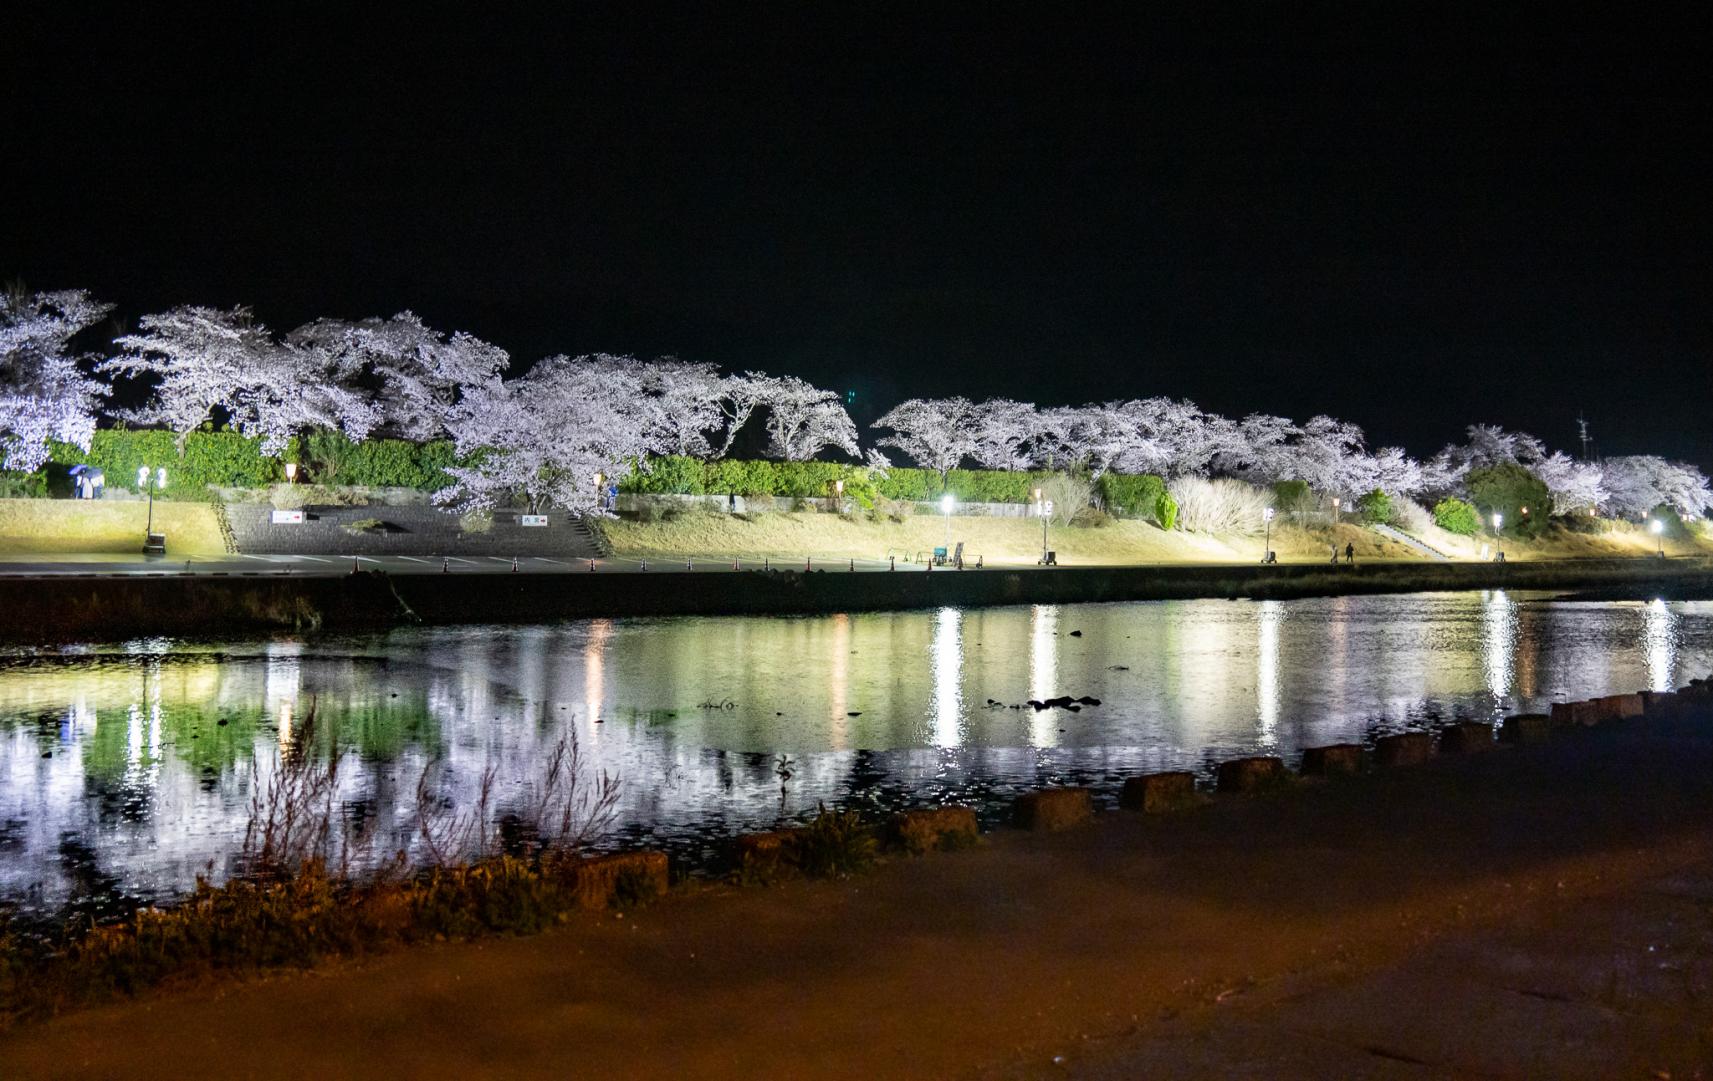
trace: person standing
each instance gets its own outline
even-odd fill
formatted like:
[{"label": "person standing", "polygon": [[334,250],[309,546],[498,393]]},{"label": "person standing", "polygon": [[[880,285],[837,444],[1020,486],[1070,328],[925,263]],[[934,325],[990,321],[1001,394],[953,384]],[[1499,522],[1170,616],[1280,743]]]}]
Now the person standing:
[{"label": "person standing", "polygon": [[1354,565],[1354,548],[1353,543],[1347,543],[1345,550],[1346,564]]}]

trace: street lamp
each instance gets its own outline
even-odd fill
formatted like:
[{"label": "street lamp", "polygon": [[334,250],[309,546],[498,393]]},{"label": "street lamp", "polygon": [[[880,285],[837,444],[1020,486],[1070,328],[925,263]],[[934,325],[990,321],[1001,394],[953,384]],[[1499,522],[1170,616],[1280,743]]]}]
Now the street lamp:
[{"label": "street lamp", "polygon": [[1650,530],[1656,536],[1656,540],[1658,544],[1658,556],[1663,559],[1663,532],[1664,524],[1659,518],[1650,520]]},{"label": "street lamp", "polygon": [[1496,539],[1496,560],[1500,562],[1504,562],[1504,555],[1502,547],[1502,527],[1503,517],[1502,513],[1495,512],[1493,515],[1493,528]]},{"label": "street lamp", "polygon": [[941,497],[940,504],[946,522],[946,547],[949,555],[951,544],[951,531],[950,518],[955,501],[952,493],[946,493]]},{"label": "street lamp", "polygon": [[284,471],[289,483],[294,484],[298,469],[298,464],[294,462],[289,462],[284,464]]},{"label": "street lamp", "polygon": [[1333,515],[1333,525],[1338,524],[1341,501],[1337,496],[1332,499]]},{"label": "street lamp", "polygon": [[164,490],[167,480],[167,475],[164,467],[151,471],[150,467],[144,465],[139,467],[138,476],[138,488],[148,495],[148,509],[146,529],[145,548],[153,539],[152,519],[152,508],[154,495],[157,490]]},{"label": "street lamp", "polygon": [[1038,515],[1041,519],[1042,531],[1042,546],[1041,565],[1046,567],[1048,558],[1048,525],[1053,505],[1050,500],[1044,502],[1040,502],[1040,489],[1036,489]]},{"label": "street lamp", "polygon": [[1275,513],[1272,507],[1264,508],[1263,515],[1266,531],[1265,536],[1263,562],[1271,561],[1272,553],[1270,546],[1270,527]]}]

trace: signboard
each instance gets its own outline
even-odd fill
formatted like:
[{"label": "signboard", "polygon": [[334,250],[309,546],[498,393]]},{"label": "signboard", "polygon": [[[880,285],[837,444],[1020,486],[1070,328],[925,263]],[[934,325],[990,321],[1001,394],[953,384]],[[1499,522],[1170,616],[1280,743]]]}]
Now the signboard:
[{"label": "signboard", "polygon": [[519,522],[521,526],[530,527],[546,527],[548,524],[548,516],[544,515],[537,515],[525,514],[519,516]]},{"label": "signboard", "polygon": [[274,509],[271,515],[272,524],[302,524],[304,520],[304,513],[301,509],[293,510],[284,510]]}]

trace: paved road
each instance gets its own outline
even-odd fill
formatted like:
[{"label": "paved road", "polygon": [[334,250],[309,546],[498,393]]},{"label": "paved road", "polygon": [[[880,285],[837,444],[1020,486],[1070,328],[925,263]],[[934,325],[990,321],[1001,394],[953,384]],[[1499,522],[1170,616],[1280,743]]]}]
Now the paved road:
[{"label": "paved road", "polygon": [[[383,570],[390,574],[505,573],[590,573],[592,561],[541,556],[440,556],[230,555],[185,559],[81,554],[62,558],[39,556],[0,562],[0,577],[37,577],[53,575],[249,575],[253,576],[298,575],[326,576],[347,574],[355,570]],[[805,569],[805,560],[734,560],[704,557],[656,559],[601,557],[593,561],[595,573],[630,572],[666,573],[692,570],[697,572]],[[886,560],[810,560],[808,570],[885,572],[894,566]],[[899,561],[895,569],[921,571],[923,566]]]}]

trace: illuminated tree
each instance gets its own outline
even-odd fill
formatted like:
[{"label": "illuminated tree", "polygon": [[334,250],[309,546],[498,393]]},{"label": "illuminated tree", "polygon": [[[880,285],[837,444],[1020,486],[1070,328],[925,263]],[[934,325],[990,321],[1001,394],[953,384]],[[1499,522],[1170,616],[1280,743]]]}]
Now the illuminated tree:
[{"label": "illuminated tree", "polygon": [[1562,452],[1554,452],[1532,466],[1533,471],[1546,485],[1550,493],[1553,514],[1587,513],[1607,502],[1609,494],[1604,485],[1604,470],[1600,465],[1575,461]]},{"label": "illuminated tree", "polygon": [[77,366],[80,359],[69,351],[71,338],[102,319],[112,307],[96,301],[81,289],[28,295],[15,291],[0,297],[0,468],[33,472],[49,459],[49,439],[75,444],[88,451],[95,426],[95,413],[105,389]]},{"label": "illuminated tree", "polygon": [[764,396],[758,404],[766,407],[765,429],[768,433],[770,454],[788,461],[810,460],[829,445],[854,457],[860,456],[855,426],[835,393],[817,388],[799,378],[768,376],[764,373],[752,372],[746,375]]},{"label": "illuminated tree", "polygon": [[937,472],[943,484],[949,471],[975,453],[980,415],[977,407],[963,397],[941,399],[909,399],[894,408],[876,421],[873,427],[891,430],[893,434],[881,439],[880,444],[902,450],[919,466]]},{"label": "illuminated tree", "polygon": [[[287,347],[307,353],[306,366],[324,368],[328,377],[366,404],[377,429],[408,440],[425,441],[444,436],[447,414],[468,390],[494,385],[510,363],[506,351],[464,332],[445,334],[426,327],[416,315],[406,310],[388,319],[371,318],[358,321],[322,319],[298,328],[287,337]],[[368,432],[356,433],[354,424],[347,427],[347,434],[360,439]]]},{"label": "illuminated tree", "polygon": [[663,452],[654,406],[648,401],[643,371],[627,358],[598,355],[573,358],[560,355],[541,360],[519,378],[477,388],[449,411],[448,426],[463,464],[446,469],[455,482],[435,494],[434,501],[460,510],[482,510],[513,501],[533,512],[550,504],[573,513],[601,514],[600,486],[595,477],[621,477],[650,454]]},{"label": "illuminated tree", "polygon": [[185,437],[219,409],[233,428],[244,435],[258,437],[264,454],[279,454],[291,436],[313,427],[336,428],[359,440],[375,427],[376,408],[359,394],[334,381],[328,357],[319,350],[279,344],[245,307],[226,311],[193,306],[184,306],[139,320],[139,332],[115,340],[125,352],[100,364],[100,371],[155,378],[154,394],[147,404],[129,414],[137,421],[162,424],[178,433],[181,452]]},{"label": "illuminated tree", "polygon": [[1003,470],[1023,470],[1037,464],[1044,419],[1033,404],[1003,399],[992,399],[975,405],[971,435],[971,448],[967,455],[983,468]]},{"label": "illuminated tree", "polygon": [[1713,492],[1709,488],[1708,478],[1697,468],[1686,463],[1672,462],[1656,456],[1638,455],[1605,459],[1603,482],[1609,494],[1604,507],[1611,513],[1626,517],[1644,517],[1662,504],[1670,506],[1683,516],[1702,517],[1713,507]]}]

